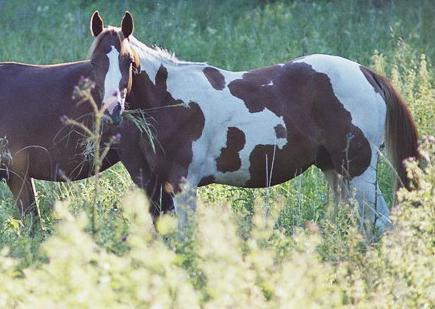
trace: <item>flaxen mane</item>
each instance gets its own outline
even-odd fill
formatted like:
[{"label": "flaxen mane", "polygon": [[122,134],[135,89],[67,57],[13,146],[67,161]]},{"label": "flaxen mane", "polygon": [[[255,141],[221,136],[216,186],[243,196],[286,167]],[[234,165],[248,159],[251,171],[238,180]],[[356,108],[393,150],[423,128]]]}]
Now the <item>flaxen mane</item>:
[{"label": "flaxen mane", "polygon": [[154,45],[150,47],[144,44],[131,35],[129,39],[132,46],[140,53],[144,56],[150,56],[161,61],[165,63],[176,65],[183,65],[187,64],[191,65],[194,64],[203,65],[207,64],[203,62],[196,62],[184,61],[177,58],[174,53],[171,52],[166,49],[162,48],[158,46]]}]

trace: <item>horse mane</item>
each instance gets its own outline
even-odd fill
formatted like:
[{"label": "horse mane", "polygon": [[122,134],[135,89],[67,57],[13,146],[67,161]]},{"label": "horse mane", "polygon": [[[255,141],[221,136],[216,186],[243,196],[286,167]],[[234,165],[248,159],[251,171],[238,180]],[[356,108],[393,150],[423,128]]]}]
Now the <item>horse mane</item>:
[{"label": "horse mane", "polygon": [[[132,35],[131,34],[128,38],[130,44],[140,55],[145,57],[150,56],[163,62],[164,63],[175,65],[189,65],[193,64],[200,65],[206,65],[206,62],[193,62],[180,60],[176,57],[174,53],[167,50],[167,49],[154,45],[150,47],[141,42]],[[98,46],[107,33],[115,32],[119,39],[121,43],[125,38],[120,28],[111,26],[108,26],[105,30],[100,33],[94,40],[90,47],[88,54],[88,59],[91,57],[95,50]]]},{"label": "horse mane", "polygon": [[187,65],[196,64],[203,65],[207,63],[201,62],[193,62],[180,60],[176,57],[174,53],[167,50],[167,49],[154,45],[150,47],[141,42],[132,35],[128,38],[131,44],[142,56],[150,56],[163,62],[164,63],[175,65]]}]

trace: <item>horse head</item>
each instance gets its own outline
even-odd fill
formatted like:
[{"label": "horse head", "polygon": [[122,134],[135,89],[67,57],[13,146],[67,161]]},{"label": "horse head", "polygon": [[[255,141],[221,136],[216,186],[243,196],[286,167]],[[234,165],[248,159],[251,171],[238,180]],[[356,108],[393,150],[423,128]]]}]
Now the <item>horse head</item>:
[{"label": "horse head", "polygon": [[129,38],[133,32],[134,28],[134,24],[133,19],[130,13],[126,11],[121,23],[121,28],[111,26],[105,27],[102,19],[98,11],[94,11],[90,21],[90,30],[95,39],[90,51],[90,59],[93,70],[94,81],[102,102],[102,106],[105,110],[106,114],[111,118],[114,124],[119,124],[121,120],[121,116],[125,108],[125,100],[127,95],[131,89],[133,75],[139,66],[139,61],[138,57],[130,45]]}]

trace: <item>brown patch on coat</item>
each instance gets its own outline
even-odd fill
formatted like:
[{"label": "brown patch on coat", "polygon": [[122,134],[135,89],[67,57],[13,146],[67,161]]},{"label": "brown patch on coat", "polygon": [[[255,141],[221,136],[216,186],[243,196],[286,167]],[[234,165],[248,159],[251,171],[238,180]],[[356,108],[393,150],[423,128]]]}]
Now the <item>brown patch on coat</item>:
[{"label": "brown patch on coat", "polygon": [[303,63],[294,63],[290,62],[282,66],[278,65],[252,71],[245,73],[242,78],[231,82],[228,87],[233,95],[241,99],[251,112],[261,112],[266,108],[284,119],[286,130],[287,144],[281,149],[274,145],[257,145],[250,155],[250,173],[251,177],[246,186],[252,187],[262,187],[283,182],[301,173],[313,163],[324,170],[333,169],[344,175],[353,177],[361,174],[369,166],[371,155],[370,146],[360,129],[352,125],[351,115],[335,96],[329,79],[326,74],[316,72],[310,65]]},{"label": "brown patch on coat", "polygon": [[268,67],[250,71],[244,74],[242,79],[238,79],[233,81],[228,84],[228,88],[233,96],[240,98],[244,101],[246,106],[251,113],[263,111],[267,104],[272,104],[277,103],[277,107],[279,104],[279,97],[275,96],[278,95],[272,91],[274,86],[268,86],[272,81],[277,80],[283,71],[281,65],[275,65]]},{"label": "brown patch on coat", "polygon": [[246,141],[245,134],[239,129],[235,127],[229,127],[227,133],[227,140],[226,147],[222,148],[220,156],[216,160],[217,170],[221,172],[226,172],[237,171],[241,166],[241,160],[239,155],[239,151],[243,149]]},{"label": "brown patch on coat", "polygon": [[158,174],[162,182],[169,182],[174,188],[174,193],[180,190],[179,184],[182,179],[187,177],[188,167],[193,158],[192,143],[200,137],[204,127],[205,119],[202,111],[199,105],[194,102],[185,102],[174,99],[168,91],[166,82],[168,77],[168,71],[162,64],[155,75],[155,85],[150,79],[146,72],[142,72],[134,77],[132,92],[127,99],[132,108],[140,108],[148,110],[149,120],[154,129],[155,142],[155,152],[147,138],[142,139],[142,144],[146,151],[147,161],[153,173]]},{"label": "brown patch on coat", "polygon": [[285,138],[287,137],[287,133],[286,129],[282,124],[278,124],[278,125],[274,127],[277,139],[278,138]]},{"label": "brown patch on coat", "polygon": [[224,89],[226,84],[224,75],[217,69],[213,67],[207,67],[203,69],[203,72],[207,79],[214,89],[218,90],[222,90]]},{"label": "brown patch on coat", "polygon": [[203,177],[200,181],[198,185],[199,186],[203,186],[214,183],[215,181],[215,179],[213,175],[208,175],[210,176]]}]

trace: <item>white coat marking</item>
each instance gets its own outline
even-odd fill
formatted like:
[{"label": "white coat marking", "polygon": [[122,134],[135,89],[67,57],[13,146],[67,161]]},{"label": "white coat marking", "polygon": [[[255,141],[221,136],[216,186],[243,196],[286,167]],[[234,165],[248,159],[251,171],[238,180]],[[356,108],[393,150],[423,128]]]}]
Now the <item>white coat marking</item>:
[{"label": "white coat marking", "polygon": [[119,90],[119,86],[122,76],[119,65],[119,53],[115,47],[111,45],[111,51],[107,55],[109,62],[109,67],[105,77],[104,86],[104,96],[103,103],[107,111],[111,114],[119,102],[123,108],[123,99]]}]

